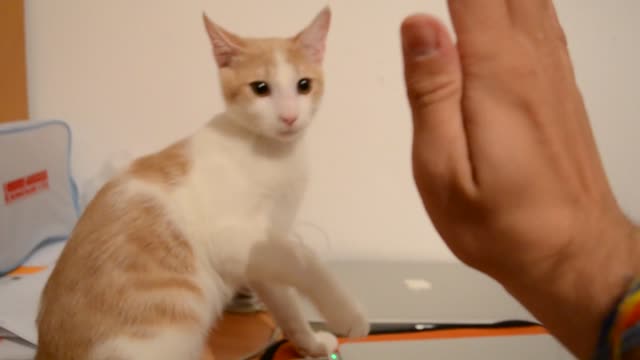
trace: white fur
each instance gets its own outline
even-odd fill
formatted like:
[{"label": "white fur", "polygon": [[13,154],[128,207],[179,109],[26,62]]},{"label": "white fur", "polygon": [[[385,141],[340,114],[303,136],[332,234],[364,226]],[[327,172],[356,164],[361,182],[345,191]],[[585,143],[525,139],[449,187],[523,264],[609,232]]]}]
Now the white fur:
[{"label": "white fur", "polygon": [[200,359],[205,345],[202,336],[194,336],[187,332],[176,329],[162,329],[151,339],[134,339],[127,337],[119,337],[103,343],[92,351],[90,355],[91,360],[133,359],[138,360],[164,360],[183,359],[188,360],[195,359]]},{"label": "white fur", "polygon": [[[300,96],[297,92],[297,84],[301,77],[293,66],[289,63],[281,52],[276,52],[274,55],[276,66],[276,76],[272,83],[275,87],[271,97],[275,111],[278,117],[292,117],[299,118],[295,126],[299,129],[302,119],[305,124],[309,122],[312,115],[310,103],[308,96]],[[279,127],[286,131],[289,127],[287,125],[281,123]]]}]

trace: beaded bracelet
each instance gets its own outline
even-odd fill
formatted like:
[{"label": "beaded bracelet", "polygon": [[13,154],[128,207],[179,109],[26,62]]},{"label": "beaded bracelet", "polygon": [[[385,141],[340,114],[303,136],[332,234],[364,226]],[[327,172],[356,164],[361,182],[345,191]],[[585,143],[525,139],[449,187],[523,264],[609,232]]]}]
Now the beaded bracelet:
[{"label": "beaded bracelet", "polygon": [[605,320],[602,329],[599,340],[598,349],[593,360],[621,360],[623,355],[630,351],[640,349],[640,277],[634,281],[629,289],[618,302],[615,308]]}]

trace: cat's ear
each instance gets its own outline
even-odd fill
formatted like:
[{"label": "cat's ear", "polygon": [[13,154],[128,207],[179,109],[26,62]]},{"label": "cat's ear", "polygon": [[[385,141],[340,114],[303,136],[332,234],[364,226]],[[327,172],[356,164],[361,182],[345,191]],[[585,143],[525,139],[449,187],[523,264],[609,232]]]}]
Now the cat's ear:
[{"label": "cat's ear", "polygon": [[203,13],[203,19],[206,30],[209,37],[216,62],[220,68],[228,67],[231,63],[234,57],[240,54],[244,45],[244,43],[242,39],[219,26],[209,19],[207,15]]},{"label": "cat's ear", "polygon": [[326,45],[326,41],[330,26],[331,20],[331,9],[327,6],[320,12],[308,26],[295,36],[294,40],[296,44],[304,54],[308,57],[309,61],[319,64],[323,62]]}]

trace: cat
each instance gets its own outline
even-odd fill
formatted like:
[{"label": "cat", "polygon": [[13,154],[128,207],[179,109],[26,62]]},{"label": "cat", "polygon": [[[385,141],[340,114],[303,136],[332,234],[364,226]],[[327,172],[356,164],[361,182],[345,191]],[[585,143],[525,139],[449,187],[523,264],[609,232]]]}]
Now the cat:
[{"label": "cat", "polygon": [[[203,355],[208,334],[237,290],[247,285],[258,295],[285,334],[303,356],[326,356],[337,349],[336,335],[361,338],[369,333],[369,325],[364,310],[308,247],[288,237],[304,192],[307,175],[303,139],[324,95],[323,62],[332,12],[327,6],[301,31],[291,38],[246,38],[226,30],[202,14],[219,74],[225,109],[195,133],[156,152],[136,159],[104,185],[90,202],[77,223],[42,293],[37,321],[39,343],[36,360],[197,360]],[[305,320],[297,303],[296,292],[307,297],[325,318],[330,332],[314,332]]]}]

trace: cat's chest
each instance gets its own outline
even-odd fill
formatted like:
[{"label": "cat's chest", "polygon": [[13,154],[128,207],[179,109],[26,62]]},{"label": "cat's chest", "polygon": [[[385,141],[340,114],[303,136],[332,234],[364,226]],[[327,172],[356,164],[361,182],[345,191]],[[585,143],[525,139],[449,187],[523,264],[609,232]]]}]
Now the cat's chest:
[{"label": "cat's chest", "polygon": [[296,207],[306,187],[307,175],[307,170],[303,159],[295,157],[284,159],[275,159],[255,157],[243,154],[215,159],[194,170],[193,177],[196,190],[201,201],[205,202],[215,213],[263,213],[288,211],[288,207]]},{"label": "cat's chest", "polygon": [[243,170],[246,181],[245,185],[247,191],[252,192],[261,193],[265,195],[278,196],[285,196],[302,191],[307,179],[306,168],[302,162],[293,159],[288,161],[277,161],[269,160],[253,161],[247,162]]}]

